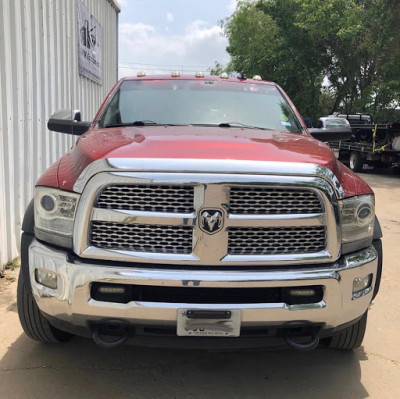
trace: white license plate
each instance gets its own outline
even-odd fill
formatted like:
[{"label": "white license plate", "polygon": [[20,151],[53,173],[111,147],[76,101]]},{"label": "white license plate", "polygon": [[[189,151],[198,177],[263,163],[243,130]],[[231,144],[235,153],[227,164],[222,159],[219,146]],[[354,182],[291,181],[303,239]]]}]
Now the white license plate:
[{"label": "white license plate", "polygon": [[178,309],[177,322],[177,336],[201,336],[224,337],[236,337],[240,336],[241,318],[241,310],[205,311],[191,309]]}]

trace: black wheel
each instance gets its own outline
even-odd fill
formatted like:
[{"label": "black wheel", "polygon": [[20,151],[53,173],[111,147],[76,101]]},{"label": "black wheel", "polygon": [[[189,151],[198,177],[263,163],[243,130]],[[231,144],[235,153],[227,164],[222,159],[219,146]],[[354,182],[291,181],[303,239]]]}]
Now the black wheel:
[{"label": "black wheel", "polygon": [[352,151],[350,154],[349,162],[349,166],[352,171],[357,172],[361,171],[363,164],[363,160],[360,154],[360,153]]},{"label": "black wheel", "polygon": [[367,321],[367,311],[358,322],[351,326],[334,334],[330,339],[329,348],[333,349],[346,350],[350,350],[358,348],[361,344],[363,340],[365,334]]},{"label": "black wheel", "polygon": [[21,268],[19,276],[17,292],[17,305],[20,322],[24,331],[30,338],[43,343],[59,343],[64,342],[70,339],[71,335],[63,331],[54,328],[41,313],[34,299],[32,292],[25,284],[22,270]]}]

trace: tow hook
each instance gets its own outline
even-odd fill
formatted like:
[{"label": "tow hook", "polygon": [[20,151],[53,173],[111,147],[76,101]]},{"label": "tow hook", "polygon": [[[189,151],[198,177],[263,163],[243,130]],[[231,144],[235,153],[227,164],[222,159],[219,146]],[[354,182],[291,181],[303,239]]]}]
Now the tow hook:
[{"label": "tow hook", "polygon": [[110,349],[111,348],[115,348],[123,344],[127,341],[128,337],[128,329],[124,324],[119,321],[110,321],[104,324],[95,325],[93,328],[93,339],[96,344],[101,347]]},{"label": "tow hook", "polygon": [[[304,329],[307,331],[302,331],[301,333],[295,332],[292,328],[288,328],[285,332],[283,338],[287,345],[292,348],[299,351],[309,351],[313,350],[318,346],[319,342],[319,328],[311,326]],[[310,338],[304,342],[304,339],[308,337]]]}]

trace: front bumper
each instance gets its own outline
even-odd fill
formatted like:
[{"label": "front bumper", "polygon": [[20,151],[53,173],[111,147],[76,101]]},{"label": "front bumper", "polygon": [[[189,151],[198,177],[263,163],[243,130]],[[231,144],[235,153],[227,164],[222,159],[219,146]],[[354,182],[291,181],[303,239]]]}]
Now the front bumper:
[{"label": "front bumper", "polygon": [[[32,292],[41,311],[51,320],[56,321],[57,327],[67,326],[78,334],[90,336],[90,325],[112,319],[120,321],[133,328],[137,326],[166,326],[176,328],[178,310],[183,308],[212,310],[241,309],[241,328],[280,326],[296,321],[322,325],[324,330],[334,331],[338,327],[357,319],[365,313],[370,304],[376,279],[377,265],[377,254],[372,246],[360,251],[342,257],[333,264],[309,268],[293,267],[289,270],[261,270],[257,271],[235,270],[186,270],[109,266],[72,260],[65,251],[46,246],[34,239],[29,248],[29,270]],[[91,298],[90,287],[93,282],[181,287],[183,286],[204,287],[282,287],[321,285],[325,288],[323,300],[317,303],[304,305],[288,305],[284,303],[230,304],[196,304],[148,302],[133,301],[126,304],[97,301]],[[354,278],[372,274],[372,285],[369,292],[357,299],[353,299],[352,290]],[[58,285],[57,289],[48,288],[36,282],[35,269],[43,269],[57,274]]]}]

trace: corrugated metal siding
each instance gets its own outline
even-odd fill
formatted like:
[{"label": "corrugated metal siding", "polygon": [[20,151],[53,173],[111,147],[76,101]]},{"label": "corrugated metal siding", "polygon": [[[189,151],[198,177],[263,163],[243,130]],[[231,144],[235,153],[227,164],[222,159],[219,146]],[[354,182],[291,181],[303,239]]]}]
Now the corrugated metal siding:
[{"label": "corrugated metal siding", "polygon": [[106,95],[117,80],[117,51],[118,25],[117,6],[113,0],[83,0],[84,4],[99,22],[103,29],[103,45],[102,86],[78,74],[78,61],[77,0],[0,0],[0,92],[1,96],[0,111],[0,271],[3,264],[18,255],[20,232],[25,209],[31,198],[33,186],[41,173],[71,147],[76,139],[72,136],[47,131],[46,126],[49,116],[57,110],[68,108],[81,109],[83,120],[91,120]]}]

